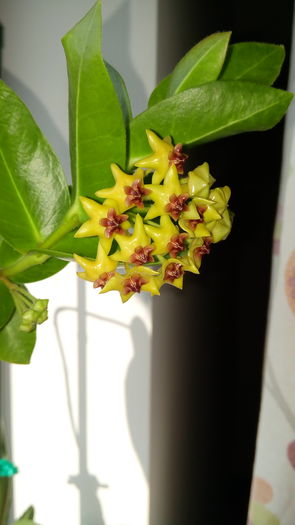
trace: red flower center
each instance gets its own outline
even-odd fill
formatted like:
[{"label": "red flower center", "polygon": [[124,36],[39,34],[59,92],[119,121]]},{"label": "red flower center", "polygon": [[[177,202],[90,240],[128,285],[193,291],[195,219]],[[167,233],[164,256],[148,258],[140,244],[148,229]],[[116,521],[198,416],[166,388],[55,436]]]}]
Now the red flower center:
[{"label": "red flower center", "polygon": [[145,189],[142,182],[140,179],[136,179],[131,186],[124,186],[124,192],[125,192],[127,196],[125,201],[128,207],[129,206],[136,206],[140,208],[142,208],[144,205],[142,200],[145,195],[149,194],[151,190]]},{"label": "red flower center", "polygon": [[203,239],[203,245],[199,247],[195,248],[194,252],[194,256],[197,257],[201,257],[206,254],[209,254],[210,252],[210,245],[212,242],[212,241],[211,237],[207,237]]},{"label": "red flower center", "polygon": [[171,237],[170,241],[167,245],[167,249],[171,257],[175,258],[181,252],[185,249],[185,239],[189,236],[185,233],[180,233],[182,234],[176,234]]},{"label": "red flower center", "polygon": [[93,284],[93,288],[103,288],[105,285],[115,274],[114,272],[104,272]]},{"label": "red flower center", "polygon": [[141,291],[141,287],[149,281],[145,280],[142,275],[138,274],[133,274],[133,275],[123,281],[123,291],[125,295],[129,294],[130,293],[138,293]]},{"label": "red flower center", "polygon": [[115,233],[123,234],[124,232],[123,228],[121,227],[121,223],[127,220],[128,216],[123,214],[118,216],[115,210],[116,209],[110,208],[108,211],[107,218],[103,218],[99,221],[100,225],[104,226],[105,228],[105,237],[109,238]]},{"label": "red flower center", "polygon": [[177,279],[181,277],[184,273],[183,267],[181,263],[170,262],[167,266],[165,270],[164,279],[166,281],[173,283],[175,279]]},{"label": "red flower center", "polygon": [[154,247],[152,246],[146,246],[144,247],[138,246],[133,253],[130,258],[131,263],[132,263],[138,266],[149,262],[153,262],[154,260],[153,255],[152,257],[151,253],[154,249]]},{"label": "red flower center", "polygon": [[169,161],[169,165],[170,167],[173,163],[175,165],[179,174],[183,174],[184,172],[184,164],[186,160],[188,157],[188,155],[183,153],[182,150],[182,144],[177,144],[174,148],[169,154],[168,157]]},{"label": "red flower center", "polygon": [[182,211],[187,211],[188,207],[186,203],[189,197],[190,196],[186,193],[177,196],[174,194],[169,197],[169,201],[170,201],[165,207],[165,211],[169,213],[172,217],[174,220],[178,220],[179,217]]},{"label": "red flower center", "polygon": [[200,205],[197,209],[200,216],[200,219],[196,219],[190,220],[188,221],[189,225],[189,228],[193,230],[194,231],[197,225],[203,222],[204,222],[203,214],[204,214],[207,208],[206,206],[201,207]]}]

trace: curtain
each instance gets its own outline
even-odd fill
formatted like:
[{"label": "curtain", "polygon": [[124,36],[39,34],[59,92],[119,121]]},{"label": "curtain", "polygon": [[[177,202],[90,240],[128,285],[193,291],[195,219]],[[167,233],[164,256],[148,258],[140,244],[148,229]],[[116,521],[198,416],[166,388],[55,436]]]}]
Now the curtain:
[{"label": "curtain", "polygon": [[[256,454],[249,512],[248,525],[294,525],[295,521],[295,354],[295,106],[293,102],[286,119],[281,185],[274,235],[272,277],[263,385],[262,401],[257,442]],[[289,84],[289,90],[295,92],[295,32],[293,23],[293,40]]]}]

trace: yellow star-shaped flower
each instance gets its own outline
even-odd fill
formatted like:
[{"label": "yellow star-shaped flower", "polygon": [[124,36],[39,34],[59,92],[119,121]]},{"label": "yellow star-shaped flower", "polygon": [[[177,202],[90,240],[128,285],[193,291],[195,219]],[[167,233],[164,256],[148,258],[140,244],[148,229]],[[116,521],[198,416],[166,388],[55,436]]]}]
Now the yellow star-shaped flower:
[{"label": "yellow star-shaped flower", "polygon": [[[124,172],[115,164],[111,164],[111,170],[115,180],[115,185],[110,188],[102,189],[96,192],[95,195],[101,198],[110,199],[115,200],[119,214],[134,206],[136,206],[142,201],[142,197],[145,195],[143,182],[144,172],[142,169],[138,169],[131,175]],[[128,194],[128,188],[130,188],[129,195]]]},{"label": "yellow star-shaped flower", "polygon": [[143,248],[150,245],[150,239],[146,233],[142,218],[138,213],[136,217],[133,234],[128,236],[120,235],[115,235],[115,239],[119,246],[120,250],[111,255],[111,258],[115,261],[132,262],[131,257],[135,252],[136,248],[141,247]]},{"label": "yellow star-shaped flower", "polygon": [[[185,211],[186,207],[185,204],[188,198],[188,194],[182,193],[182,188],[180,184],[176,167],[173,164],[168,170],[164,180],[163,184],[148,184],[145,186],[150,192],[149,197],[154,203],[150,208],[145,216],[145,220],[149,220],[162,215],[170,213],[174,218],[178,218],[173,214],[174,208],[177,214],[181,214],[181,205]],[[177,199],[184,201],[177,203]],[[176,200],[176,203],[173,201]]]},{"label": "yellow star-shaped flower", "polygon": [[211,175],[209,171],[209,166],[207,162],[205,162],[196,168],[192,171],[188,173],[188,191],[190,196],[197,196],[205,198],[208,198],[210,188],[215,181],[215,180]]},{"label": "yellow star-shaped flower", "polygon": [[99,243],[96,258],[95,260],[91,260],[80,256],[76,254],[73,254],[75,261],[85,270],[82,272],[77,272],[77,275],[81,278],[88,281],[94,282],[100,278],[104,273],[108,274],[115,271],[117,263],[108,257],[101,243]]},{"label": "yellow star-shaped flower", "polygon": [[179,233],[179,231],[168,215],[162,215],[160,219],[160,226],[154,226],[146,224],[144,226],[145,230],[149,236],[154,242],[154,248],[153,255],[164,255],[169,252],[167,246],[173,236]]},{"label": "yellow star-shaped flower", "polygon": [[207,227],[210,232],[210,236],[212,237],[214,243],[216,243],[222,240],[225,240],[231,231],[232,223],[229,211],[226,209],[223,214],[221,219],[207,223]]},{"label": "yellow star-shaped flower", "polygon": [[169,160],[168,156],[174,149],[171,143],[168,138],[160,139],[154,132],[150,130],[146,130],[148,141],[150,146],[154,153],[136,162],[136,167],[147,168],[153,170],[155,170],[153,176],[152,180],[153,184],[159,184],[163,180],[166,175],[167,171],[169,167]]},{"label": "yellow star-shaped flower", "polygon": [[175,258],[169,258],[163,262],[161,272],[161,276],[155,278],[159,287],[164,284],[169,284],[174,286],[182,290],[183,284],[184,266],[180,260]]},{"label": "yellow star-shaped flower", "polygon": [[[93,200],[85,197],[79,197],[84,210],[90,219],[83,223],[74,236],[78,238],[96,236],[100,237],[101,242],[107,254],[109,251],[112,243],[112,239],[111,235],[107,237],[106,235],[107,227],[101,224],[101,221],[107,219],[110,213],[110,210],[114,210],[118,213],[116,202],[111,200],[106,200],[104,204],[100,204]],[[130,226],[130,224],[126,219],[119,225],[123,230],[127,230]]]},{"label": "yellow star-shaped flower", "polygon": [[223,186],[225,187],[219,187],[214,189],[210,191],[209,198],[209,199],[215,203],[214,206],[217,211],[221,214],[223,214],[223,213],[227,207],[231,194],[231,189],[227,186]]},{"label": "yellow star-shaped flower", "polygon": [[215,203],[213,200],[197,197],[193,197],[193,201],[196,205],[198,211],[204,220],[205,222],[209,222],[213,220],[216,220],[221,219],[221,215],[218,212],[215,207]]},{"label": "yellow star-shaped flower", "polygon": [[159,288],[155,279],[157,272],[149,268],[143,267],[137,267],[128,270],[124,275],[117,273],[110,279],[108,281],[100,293],[105,293],[114,290],[118,290],[120,294],[123,303],[127,301],[134,293],[138,293],[141,291],[146,291],[151,293],[151,295],[159,295]]},{"label": "yellow star-shaped flower", "polygon": [[204,222],[197,222],[200,220],[194,220],[180,219],[179,221],[179,225],[184,231],[188,233],[190,237],[207,237],[211,235],[206,223]]}]

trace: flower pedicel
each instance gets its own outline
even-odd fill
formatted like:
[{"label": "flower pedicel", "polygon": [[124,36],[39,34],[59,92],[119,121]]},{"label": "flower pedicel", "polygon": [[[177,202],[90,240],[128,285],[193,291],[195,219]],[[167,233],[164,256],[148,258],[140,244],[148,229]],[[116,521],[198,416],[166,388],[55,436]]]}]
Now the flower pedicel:
[{"label": "flower pedicel", "polygon": [[136,162],[136,169],[132,175],[123,172],[116,164],[110,165],[115,181],[114,186],[96,192],[97,197],[104,199],[102,204],[84,197],[80,198],[82,206],[89,218],[76,233],[75,237],[86,237],[97,236],[99,241],[96,259],[92,260],[74,254],[74,258],[83,269],[78,275],[83,279],[93,282],[94,288],[100,288],[100,294],[113,290],[118,290],[124,303],[134,294],[145,290],[154,295],[159,295],[161,287],[166,283],[181,289],[185,271],[199,273],[203,255],[210,253],[211,245],[225,239],[231,230],[232,220],[228,205],[231,191],[228,186],[211,189],[215,180],[210,173],[208,163],[203,163],[185,176],[184,166],[187,156],[182,150],[181,143],[174,146],[168,137],[163,140],[150,130],[146,131],[152,154]]}]

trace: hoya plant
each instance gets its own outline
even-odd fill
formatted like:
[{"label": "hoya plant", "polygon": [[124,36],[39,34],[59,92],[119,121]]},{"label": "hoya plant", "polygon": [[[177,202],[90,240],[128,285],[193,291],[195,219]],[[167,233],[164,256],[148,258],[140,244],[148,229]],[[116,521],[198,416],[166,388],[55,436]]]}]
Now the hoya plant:
[{"label": "hoya plant", "polygon": [[119,73],[103,59],[101,51],[101,4],[98,0],[82,20],[66,34],[62,40],[67,62],[69,86],[69,133],[72,185],[68,187],[60,162],[27,108],[9,86],[0,81],[0,165],[1,177],[0,212],[0,359],[15,363],[29,363],[36,339],[36,327],[47,319],[47,298],[37,299],[30,294],[27,284],[50,277],[63,269],[69,261],[76,260],[80,267],[79,276],[93,283],[96,292],[119,291],[123,302],[142,290],[158,296],[163,285],[172,285],[182,289],[185,271],[199,274],[203,256],[208,254],[214,244],[225,239],[230,232],[233,216],[228,207],[230,187],[218,187],[218,173],[211,173],[209,164],[205,162],[188,171],[185,164],[190,150],[201,144],[244,132],[268,130],[277,124],[286,112],[292,98],[291,93],[271,87],[278,76],[284,59],[284,48],[278,45],[249,42],[230,45],[231,32],[218,32],[197,43],[151,93],[147,109],[133,117],[126,87]]}]

